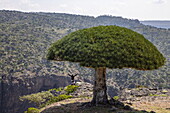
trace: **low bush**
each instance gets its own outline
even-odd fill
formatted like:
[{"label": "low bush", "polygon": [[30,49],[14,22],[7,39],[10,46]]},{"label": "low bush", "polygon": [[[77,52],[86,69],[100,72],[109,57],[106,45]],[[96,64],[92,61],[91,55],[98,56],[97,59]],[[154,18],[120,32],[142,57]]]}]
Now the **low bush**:
[{"label": "low bush", "polygon": [[[72,98],[72,96],[68,95],[71,93],[75,91],[76,91],[76,90],[78,86],[74,85],[70,85],[68,86],[64,87],[66,88],[57,88],[51,89],[47,91],[43,91],[38,93],[27,95],[25,95],[21,97],[20,98],[21,101],[28,100],[31,102],[33,102],[40,108],[44,107],[55,102],[56,102],[70,98]],[[61,94],[57,96],[52,94],[51,91],[55,91],[57,92],[64,91],[64,94]],[[25,112],[26,113],[33,113],[31,112],[27,112],[29,111]]]},{"label": "low bush", "polygon": [[52,93],[49,92],[51,91],[43,91],[45,92],[34,93],[36,94],[27,95],[20,97],[20,99],[21,101],[28,100],[31,102],[36,103],[37,106],[41,106],[41,104],[45,102],[51,98],[54,97]]},{"label": "low bush", "polygon": [[76,91],[79,86],[73,85],[69,85],[64,89],[66,92],[66,94],[69,94],[75,91]]},{"label": "low bush", "polygon": [[169,95],[163,94],[159,94],[161,95],[155,94],[151,94],[148,96],[160,96],[165,97]]},{"label": "low bush", "polygon": [[118,100],[119,98],[119,96],[114,96],[113,98],[114,100]]},{"label": "low bush", "polygon": [[63,88],[54,88],[52,89],[47,90],[50,91],[54,91],[58,92],[63,90]]},{"label": "low bush", "polygon": [[25,113],[40,113],[39,109],[32,107],[28,108],[28,111],[23,112]]}]

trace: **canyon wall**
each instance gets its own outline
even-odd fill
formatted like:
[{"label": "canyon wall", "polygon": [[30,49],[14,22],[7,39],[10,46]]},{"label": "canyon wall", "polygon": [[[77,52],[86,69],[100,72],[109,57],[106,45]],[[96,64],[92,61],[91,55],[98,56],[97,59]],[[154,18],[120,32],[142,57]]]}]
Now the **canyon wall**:
[{"label": "canyon wall", "polygon": [[0,113],[22,113],[29,107],[31,107],[29,103],[26,101],[20,101],[19,98],[20,96],[29,94],[34,93],[36,93],[40,91],[44,91],[50,89],[50,88],[54,88],[63,87],[69,85],[71,81],[69,77],[63,76],[51,75],[49,76],[43,76],[28,78],[21,78],[13,77],[9,79],[5,78],[1,81],[0,88]]}]

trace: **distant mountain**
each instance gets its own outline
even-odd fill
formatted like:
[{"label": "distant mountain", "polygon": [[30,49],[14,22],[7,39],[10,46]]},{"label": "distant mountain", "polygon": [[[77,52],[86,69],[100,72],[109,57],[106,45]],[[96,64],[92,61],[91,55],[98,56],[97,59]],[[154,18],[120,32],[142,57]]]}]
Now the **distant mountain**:
[{"label": "distant mountain", "polygon": [[142,24],[147,25],[153,26],[159,28],[163,28],[170,29],[170,21],[159,21],[161,20],[154,21],[150,20],[152,21],[140,21]]}]

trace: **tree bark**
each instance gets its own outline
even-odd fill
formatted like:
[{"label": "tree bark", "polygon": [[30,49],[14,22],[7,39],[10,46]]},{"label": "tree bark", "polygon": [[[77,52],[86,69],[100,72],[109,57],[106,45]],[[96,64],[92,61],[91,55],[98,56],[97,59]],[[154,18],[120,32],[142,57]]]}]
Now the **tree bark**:
[{"label": "tree bark", "polygon": [[108,104],[107,92],[105,91],[107,91],[106,82],[106,68],[100,67],[101,68],[96,68],[95,71],[95,78],[94,76],[95,82],[94,80],[93,95],[92,103],[93,105],[104,104]]}]

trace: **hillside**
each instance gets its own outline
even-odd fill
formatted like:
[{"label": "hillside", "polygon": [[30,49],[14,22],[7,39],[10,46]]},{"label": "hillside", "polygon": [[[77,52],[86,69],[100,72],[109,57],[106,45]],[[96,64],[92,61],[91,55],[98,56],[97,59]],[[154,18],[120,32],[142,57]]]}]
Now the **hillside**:
[{"label": "hillside", "polygon": [[142,24],[147,25],[153,26],[159,28],[163,28],[170,29],[170,21],[161,21],[157,20],[159,21],[155,21],[149,20],[151,21],[140,21]]},{"label": "hillside", "polygon": [[[11,105],[11,112],[9,108],[5,113],[14,112],[17,110],[12,110],[14,105],[19,106],[23,103],[19,103],[18,96],[39,91],[46,90],[50,87],[57,87],[61,84],[54,84],[49,86],[50,82],[46,83],[34,78],[41,77],[44,79],[49,80],[54,79],[51,77],[60,76],[65,76],[68,74],[68,70],[75,71],[79,73],[79,77],[80,77],[92,82],[94,71],[91,69],[81,67],[77,64],[70,63],[66,62],[51,62],[46,60],[46,53],[47,49],[51,43],[61,38],[67,34],[76,30],[100,25],[114,25],[126,27],[138,32],[142,34],[156,46],[164,55],[167,59],[166,65],[158,70],[150,71],[142,72],[144,71],[137,71],[130,69],[115,69],[107,71],[108,83],[108,87],[109,93],[112,97],[117,94],[121,87],[134,87],[137,85],[142,85],[150,87],[160,87],[170,88],[170,30],[163,29],[159,29],[154,27],[142,25],[138,20],[132,20],[119,17],[109,16],[106,15],[97,17],[93,17],[77,15],[66,14],[58,13],[27,13],[15,11],[0,10],[0,15],[0,73],[1,71],[0,78],[1,82],[0,87],[0,96],[1,94],[0,104],[1,108],[5,109]],[[11,95],[15,95],[15,93],[19,93],[15,97],[15,101],[18,105],[14,103],[7,103],[10,99]],[[34,86],[43,82],[44,86]],[[36,87],[40,89],[33,90],[31,89]],[[14,88],[18,88],[17,92],[15,92]]]}]

